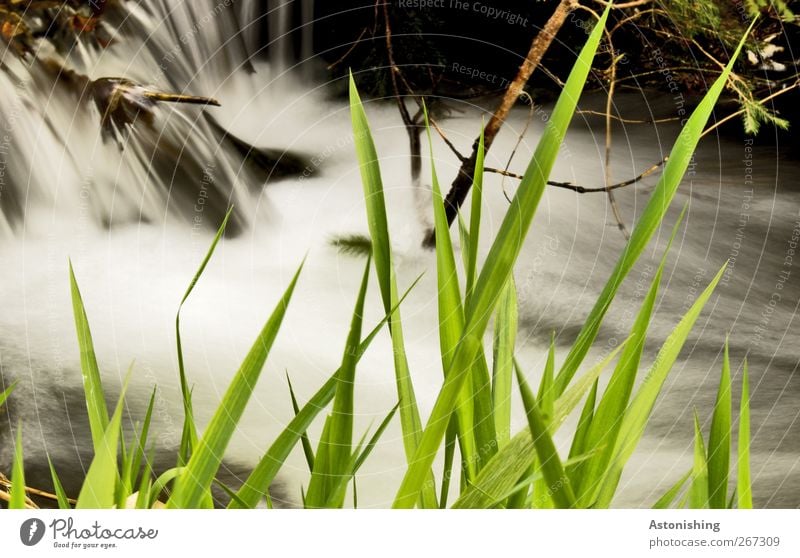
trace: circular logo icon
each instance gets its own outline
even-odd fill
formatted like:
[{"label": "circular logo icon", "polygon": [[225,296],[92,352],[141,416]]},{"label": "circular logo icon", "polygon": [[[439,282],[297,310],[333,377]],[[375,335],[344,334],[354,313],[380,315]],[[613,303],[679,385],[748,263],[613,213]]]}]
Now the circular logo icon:
[{"label": "circular logo icon", "polygon": [[43,521],[37,518],[32,518],[23,522],[20,528],[20,538],[22,543],[26,546],[33,546],[39,543],[42,539],[45,533],[45,525]]}]

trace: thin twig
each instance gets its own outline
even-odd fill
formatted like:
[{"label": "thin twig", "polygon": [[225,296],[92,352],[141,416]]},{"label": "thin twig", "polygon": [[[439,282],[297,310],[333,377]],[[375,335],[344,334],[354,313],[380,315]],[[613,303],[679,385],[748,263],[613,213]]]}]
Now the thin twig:
[{"label": "thin twig", "polygon": [[[575,5],[574,0],[561,0],[543,28],[535,36],[525,59],[521,65],[516,76],[509,85],[499,105],[484,128],[483,133],[485,150],[488,151],[505,120],[534,70],[538,67],[542,58]],[[479,138],[475,139],[471,156],[462,165],[445,199],[445,208],[448,224],[453,222],[472,185],[478,153]],[[435,247],[435,232],[430,230],[423,243],[426,247]]]}]

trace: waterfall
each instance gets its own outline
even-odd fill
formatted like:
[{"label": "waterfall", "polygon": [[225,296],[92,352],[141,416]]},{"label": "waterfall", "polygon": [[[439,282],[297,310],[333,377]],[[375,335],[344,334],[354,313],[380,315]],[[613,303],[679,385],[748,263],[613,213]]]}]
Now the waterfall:
[{"label": "waterfall", "polygon": [[[59,215],[66,219],[65,206],[98,226],[142,220],[157,221],[166,214],[192,220],[199,200],[204,204],[203,218],[210,229],[216,227],[228,206],[236,206],[233,228],[244,226],[251,219],[241,175],[242,155],[222,140],[220,130],[213,125],[214,109],[158,104],[152,108],[152,123],[140,118],[113,141],[102,129],[96,91],[86,84],[104,77],[121,77],[156,91],[217,97],[222,87],[242,70],[250,70],[251,55],[259,49],[259,16],[263,7],[258,0],[204,0],[180,1],[158,0],[151,2],[120,2],[103,14],[102,29],[112,39],[107,47],[81,39],[64,56],[46,39],[39,39],[42,47],[36,57],[23,59],[6,50],[0,83],[5,93],[0,100],[0,117],[5,129],[0,151],[0,234],[10,236],[26,215],[59,204]],[[312,54],[313,2],[303,0],[300,11],[303,21],[296,27],[292,27],[293,2],[280,0],[269,3],[269,71],[274,77]],[[300,53],[293,48],[293,29],[300,28],[301,38]]]}]

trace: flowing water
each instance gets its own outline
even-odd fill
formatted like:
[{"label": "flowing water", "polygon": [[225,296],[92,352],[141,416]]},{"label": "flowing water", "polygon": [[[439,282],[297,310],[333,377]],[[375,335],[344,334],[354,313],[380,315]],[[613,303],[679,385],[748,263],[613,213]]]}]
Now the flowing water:
[{"label": "flowing water", "polygon": [[[309,2],[304,2],[299,24],[282,3],[269,3],[270,55],[248,58],[259,46],[258,30],[240,23],[254,20],[256,2],[218,3],[208,1],[130,3],[110,21],[121,35],[108,49],[77,47],[69,56],[69,66],[91,77],[123,76],[154,88],[215,97],[222,107],[156,106],[152,130],[138,125],[119,141],[102,136],[99,112],[41,69],[5,56],[0,105],[5,137],[0,150],[0,281],[0,368],[4,385],[20,381],[8,413],[9,425],[22,420],[30,478],[44,478],[47,451],[69,483],[75,482],[90,457],[68,279],[70,257],[86,304],[104,380],[113,392],[133,361],[129,420],[139,420],[154,384],[158,384],[155,438],[160,453],[173,449],[180,436],[181,414],[174,340],[174,317],[181,297],[229,204],[235,206],[232,233],[222,242],[182,314],[184,345],[199,421],[208,419],[236,368],[305,255],[308,259],[277,341],[227,458],[233,472],[253,465],[292,415],[285,377],[288,373],[302,402],[338,368],[364,262],[330,247],[334,236],[368,232],[347,104],[330,94],[338,84],[312,82],[293,68],[295,43],[285,40],[286,29],[298,25],[302,55],[311,53]],[[702,145],[663,227],[616,299],[587,364],[625,338],[680,209],[688,203],[687,217],[670,254],[644,365],[726,259],[731,265],[675,366],[643,442],[624,476],[617,506],[649,505],[690,467],[693,411],[707,428],[720,371],[724,337],[729,334],[736,395],[745,355],[751,372],[754,492],[759,506],[800,506],[800,449],[797,306],[800,296],[795,248],[800,235],[799,164],[779,145],[709,136]],[[516,271],[520,303],[519,359],[534,379],[541,372],[551,331],[565,353],[625,244],[604,196],[550,188],[545,194]],[[434,256],[419,246],[430,222],[428,187],[411,185],[406,135],[393,103],[367,102],[383,172],[400,289],[425,274],[402,308],[413,380],[423,415],[429,412],[441,383]],[[357,373],[357,433],[377,424],[396,401],[389,337],[384,333],[364,357]],[[601,120],[577,117],[551,178],[589,186],[602,185],[605,135]],[[615,181],[634,176],[668,153],[678,125],[621,125],[615,128],[612,167]],[[360,505],[388,506],[405,468],[397,424],[384,435],[358,479]],[[302,153],[308,163],[301,175],[265,181],[250,170],[220,128],[256,146]],[[502,191],[514,192],[514,180],[486,175],[482,250],[484,254],[508,205]],[[448,136],[466,152],[476,134],[483,108],[453,101],[453,116],[441,122]],[[619,97],[620,110],[630,118],[674,115],[679,108],[673,98],[646,92]],[[523,106],[513,113],[487,158],[488,166],[503,167],[530,113]],[[624,221],[634,223],[658,177],[616,192]],[[278,477],[288,499],[296,502],[307,473],[301,453],[295,452]],[[534,149],[548,111],[535,113],[511,168],[521,169]],[[442,141],[435,139],[436,165],[442,184],[451,182],[458,163]],[[371,287],[365,326],[381,319],[380,295]],[[1,470],[9,470],[10,448],[6,437],[0,447]],[[596,108],[603,100],[587,95],[581,108]]]}]

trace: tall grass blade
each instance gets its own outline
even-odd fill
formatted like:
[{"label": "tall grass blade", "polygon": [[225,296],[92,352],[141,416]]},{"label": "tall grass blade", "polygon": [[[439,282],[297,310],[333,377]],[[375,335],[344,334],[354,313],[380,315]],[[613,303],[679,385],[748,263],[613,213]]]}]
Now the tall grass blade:
[{"label": "tall grass blade", "polygon": [[[525,429],[513,437],[509,443],[489,460],[470,487],[466,489],[452,507],[463,508],[485,508],[492,502],[499,499],[501,494],[505,494],[522,478],[529,475],[536,458],[536,452],[529,428]],[[567,417],[587,394],[600,374],[625,346],[627,342],[623,342],[593,368],[588,371],[552,404],[553,409],[551,417],[547,422],[549,431],[554,433]],[[515,368],[518,376],[523,373],[516,363]]]},{"label": "tall grass blade", "polygon": [[136,435],[131,454],[128,457],[123,463],[123,480],[122,484],[124,489],[126,498],[132,492],[140,473],[141,465],[146,449],[150,426],[155,403],[156,388],[154,388],[146,411],[144,421],[139,431]]},{"label": "tall grass blade", "polygon": [[[367,118],[353,78],[351,73],[349,92],[352,124],[356,151],[359,163],[367,210],[368,224],[373,245],[372,249],[378,281],[386,313],[390,315],[389,326],[392,342],[398,398],[400,402],[400,419],[406,456],[410,461],[416,450],[421,436],[422,425],[406,357],[400,312],[396,305],[398,290],[392,260],[390,239],[383,187],[378,159]],[[433,482],[427,482],[421,495],[426,507],[435,507],[435,490]],[[429,481],[433,479],[431,471],[425,474]]]},{"label": "tall grass blade", "polygon": [[[573,439],[569,454],[570,459],[576,457],[585,453],[587,433],[592,425],[595,413],[599,380],[596,379],[593,384],[588,396],[585,402],[584,407],[579,418],[577,427]],[[575,477],[572,473],[577,469],[568,469],[573,486],[575,483]]]},{"label": "tall grass blade", "polygon": [[739,509],[753,509],[750,467],[750,414],[749,391],[749,376],[747,359],[745,359],[743,366],[742,387],[739,419],[737,481],[737,503]]},{"label": "tall grass blade", "polygon": [[484,127],[482,124],[481,129],[471,192],[471,208],[469,226],[469,244],[467,248],[466,285],[466,298],[469,299],[473,290],[476,278],[481,216],[485,149],[484,144]]},{"label": "tall grass blade", "polygon": [[234,207],[230,207],[227,212],[206,254],[185,292],[180,302],[176,313],[175,324],[176,344],[181,392],[184,409],[184,421],[181,442],[178,459],[178,466],[182,466],[187,463],[198,440],[193,414],[191,395],[185,368],[180,327],[180,320],[182,308],[189,297],[209,262],[219,241],[223,235]]},{"label": "tall grass blade", "polygon": [[352,474],[355,475],[366,460],[374,448],[395,415],[399,407],[399,404],[394,406],[380,424],[378,428],[356,459],[354,463]]},{"label": "tall grass blade", "polygon": [[549,496],[558,507],[564,509],[574,508],[575,503],[575,497],[561,461],[549,432],[548,424],[543,420],[534,396],[523,375],[518,370],[517,377],[534,445],[541,467],[542,475],[550,488]]},{"label": "tall grass blade", "polygon": [[495,321],[494,332],[493,379],[492,383],[493,411],[498,449],[507,444],[511,436],[511,398],[515,348],[518,320],[517,296],[513,276],[507,282],[502,294]]},{"label": "tall grass blade", "polygon": [[708,448],[708,507],[714,509],[723,509],[727,508],[728,492],[728,481],[730,464],[731,442],[732,406],[731,379],[728,342],[726,338],[724,350],[722,372],[712,418]]},{"label": "tall grass blade", "polygon": [[302,268],[301,264],[285,293],[262,330],[232,381],[222,401],[213,416],[203,436],[198,442],[184,472],[176,482],[175,492],[168,502],[168,506],[176,508],[196,508],[206,498],[227,446],[243,413],[258,380],[267,357],[278,332]]},{"label": "tall grass blade", "polygon": [[[307,434],[307,432],[303,432],[301,436],[301,443],[307,464],[310,472],[314,470],[314,463],[315,459],[314,452]],[[300,412],[300,408],[289,376],[287,372],[286,377],[293,409],[295,416],[295,419]]]},{"label": "tall grass blade", "polygon": [[[444,198],[441,191],[435,167],[429,123],[426,110],[425,119],[430,151],[432,182],[432,197],[435,231],[437,271],[438,307],[440,346],[443,370],[446,375],[449,370],[454,353],[463,332],[465,323],[454,253],[443,202]],[[477,454],[474,429],[474,414],[472,394],[466,386],[460,393],[456,408],[456,418],[458,422],[458,436],[463,463],[467,472],[467,479],[471,480],[475,476],[477,461]]]},{"label": "tall grass blade", "polygon": [[337,485],[338,479],[351,473],[352,447],[354,407],[354,387],[358,349],[360,345],[364,307],[371,263],[368,256],[354,311],[337,380],[336,393],[333,402],[333,411],[328,420],[327,428],[322,437],[317,455],[321,458],[316,461],[306,496],[309,507],[321,507],[331,501],[332,491]]},{"label": "tall grass blade", "polygon": [[99,369],[94,349],[90,327],[81,295],[74,273],[71,260],[69,266],[71,293],[74,317],[80,352],[80,359],[84,390],[94,450],[98,452],[101,448],[109,421]]},{"label": "tall grass blade", "polygon": [[691,509],[703,509],[708,507],[709,499],[709,490],[708,465],[706,457],[706,450],[704,444],[697,413],[695,411],[694,420],[694,430],[695,434],[694,451],[694,461],[691,478],[691,483],[689,491],[689,505]]},{"label": "tall grass blade", "polygon": [[727,267],[726,263],[696,300],[665,341],[661,348],[642,385],[625,413],[614,451],[614,456],[603,481],[599,485],[599,495],[594,507],[608,507],[616,490],[623,467],[632,454],[643,434],[650,415],[663,385],[695,322],[706,304]]},{"label": "tall grass blade", "polygon": [[546,420],[551,421],[553,418],[555,403],[554,379],[555,367],[555,333],[552,333],[546,361],[538,392],[538,399],[540,403],[541,410]]},{"label": "tall grass blade", "polygon": [[3,405],[15,388],[16,382],[15,382],[7,388],[7,389],[0,393],[0,407],[4,406]]},{"label": "tall grass blade", "polygon": [[656,270],[649,289],[643,301],[631,330],[629,339],[600,402],[594,420],[589,430],[585,448],[587,451],[598,450],[595,455],[582,469],[583,473],[577,482],[580,505],[589,505],[585,498],[590,498],[597,488],[596,484],[604,478],[608,465],[611,460],[626,407],[630,400],[647,337],[647,333],[670,248],[676,236],[686,211],[685,206],[675,224],[659,265]]},{"label": "tall grass blade", "polygon": [[73,509],[64,490],[63,486],[52,462],[48,455],[48,463],[50,471],[58,506],[59,509],[64,510]]},{"label": "tall grass blade", "polygon": [[667,509],[674,503],[687,481],[692,476],[692,470],[690,470],[684,475],[657,500],[653,506],[653,509]]},{"label": "tall grass blade", "polygon": [[409,508],[414,506],[425,483],[425,479],[441,443],[460,391],[482,345],[481,341],[502,289],[511,274],[545,187],[547,179],[554,164],[563,138],[571,120],[603,31],[608,14],[607,8],[576,61],[551,117],[488,255],[468,302],[465,313],[466,324],[443,387],[439,394],[416,452],[396,496],[394,507]]},{"label": "tall grass blade", "polygon": [[18,424],[16,436],[14,456],[12,466],[12,471],[10,495],[8,503],[8,509],[26,509],[26,484],[24,472],[24,463],[22,439],[22,429],[21,424]]},{"label": "tall grass blade", "polygon": [[603,319],[618,289],[662,221],[670,205],[686,171],[708,120],[718,99],[726,84],[734,64],[749,33],[749,29],[721,74],[695,109],[683,128],[672,149],[658,183],[631,234],[629,241],[608,281],[596,302],[561,368],[556,381],[558,391],[563,392],[574,376],[596,337]]},{"label": "tall grass blade", "polygon": [[103,440],[96,450],[78,496],[75,509],[109,509],[114,507],[116,491],[120,476],[117,457],[122,428],[121,427],[122,414],[127,386],[131,373],[129,372],[125,382],[114,412],[104,434]]},{"label": "tall grass blade", "polygon": [[[261,498],[269,497],[269,487],[284,462],[298,441],[321,411],[328,405],[335,395],[339,371],[338,369],[310,399],[282,431],[259,462],[237,493],[239,500],[246,502],[249,507],[255,507]],[[359,360],[382,328],[389,320],[391,311],[378,323],[360,345],[357,354]],[[421,274],[410,286],[392,309],[393,310],[403,302],[422,277]],[[229,507],[236,508],[238,502],[232,501]]]}]

